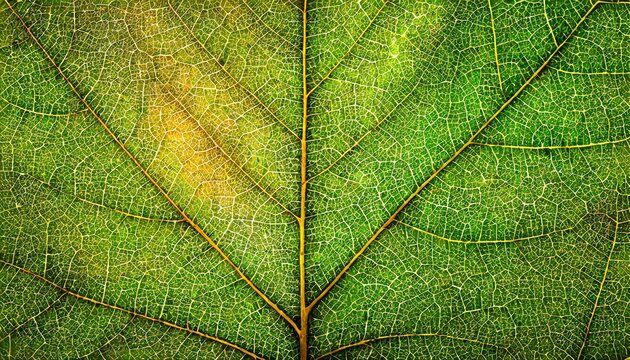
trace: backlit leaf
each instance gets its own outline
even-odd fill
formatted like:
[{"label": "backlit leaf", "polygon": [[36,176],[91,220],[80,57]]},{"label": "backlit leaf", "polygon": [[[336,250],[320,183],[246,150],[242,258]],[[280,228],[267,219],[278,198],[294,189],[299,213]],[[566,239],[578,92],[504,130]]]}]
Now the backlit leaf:
[{"label": "backlit leaf", "polygon": [[624,1],[305,0],[117,1],[56,0],[28,1],[1,0],[0,11],[0,354],[11,359],[125,358],[286,359],[621,359],[630,355],[630,2]]}]

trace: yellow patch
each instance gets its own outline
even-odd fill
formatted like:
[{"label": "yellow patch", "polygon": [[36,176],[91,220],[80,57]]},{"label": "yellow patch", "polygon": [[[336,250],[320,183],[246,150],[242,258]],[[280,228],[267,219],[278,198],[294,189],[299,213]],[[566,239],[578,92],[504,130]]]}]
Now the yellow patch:
[{"label": "yellow patch", "polygon": [[[143,36],[139,47],[147,56],[146,63],[138,64],[149,84],[145,90],[146,111],[137,128],[146,133],[140,135],[145,149],[157,149],[157,153],[151,160],[151,171],[160,175],[165,186],[188,195],[208,199],[221,208],[235,206],[237,195],[249,191],[254,183],[272,189],[281,187],[277,174],[286,173],[277,162],[274,138],[281,134],[276,125],[269,126],[274,120],[257,105],[252,97],[223,70],[213,57],[184,30],[169,23],[160,22],[159,10],[142,11],[143,17],[138,21],[139,31]],[[239,213],[254,213],[253,205],[241,201]],[[189,199],[179,199],[185,202]]]}]

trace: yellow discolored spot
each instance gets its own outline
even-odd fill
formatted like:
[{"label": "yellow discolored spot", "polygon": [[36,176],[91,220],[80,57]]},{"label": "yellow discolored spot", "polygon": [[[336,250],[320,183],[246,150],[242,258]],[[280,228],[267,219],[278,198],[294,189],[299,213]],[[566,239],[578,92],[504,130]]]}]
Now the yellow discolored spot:
[{"label": "yellow discolored spot", "polygon": [[[253,205],[243,202],[237,205],[237,196],[258,187],[260,192],[285,187],[277,174],[287,173],[278,162],[276,146],[279,133],[277,127],[269,126],[273,121],[244,89],[245,85],[229,75],[230,68],[204,50],[205,46],[211,47],[212,39],[206,44],[190,44],[195,41],[181,26],[173,27],[166,19],[172,19],[174,14],[164,17],[160,16],[160,11],[170,11],[166,8],[138,12],[147,15],[139,18],[133,31],[142,34],[139,46],[146,59],[138,64],[143,77],[147,82],[145,93],[145,111],[137,127],[145,133],[139,134],[144,148],[151,151],[151,170],[160,173],[161,181],[174,191],[206,200],[211,199],[213,204],[223,208],[238,205],[240,214],[254,214]],[[228,11],[242,11],[237,7]],[[152,149],[157,149],[157,154],[153,154]],[[179,200],[187,202],[189,198]]]},{"label": "yellow discolored spot", "polygon": [[159,161],[164,163],[169,171],[168,177],[175,176],[177,186],[185,186],[187,192],[192,191],[194,196],[211,199],[217,202],[222,206],[232,206],[238,191],[234,187],[234,172],[230,171],[231,165],[216,146],[212,142],[207,134],[190,114],[182,108],[180,103],[173,99],[169,100],[166,96],[158,95],[152,99],[154,103],[150,107],[148,120],[152,125],[152,133],[155,138],[161,138],[158,156]]}]

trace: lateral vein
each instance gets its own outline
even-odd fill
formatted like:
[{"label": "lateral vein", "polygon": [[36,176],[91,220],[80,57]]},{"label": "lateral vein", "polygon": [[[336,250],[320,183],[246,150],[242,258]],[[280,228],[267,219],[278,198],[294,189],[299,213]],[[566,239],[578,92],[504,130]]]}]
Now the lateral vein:
[{"label": "lateral vein", "polygon": [[616,244],[618,231],[619,227],[619,222],[615,221],[615,227],[613,239],[610,250],[609,254],[608,254],[602,278],[599,285],[598,292],[596,296],[590,316],[586,328],[584,336],[577,359],[582,359],[583,353],[586,348],[588,338],[590,331],[595,315],[596,311],[598,307],[609,270],[613,255]]},{"label": "lateral vein", "polygon": [[242,0],[243,3],[253,15],[257,18],[260,23],[279,38],[285,43],[290,46],[296,50],[299,50],[299,46],[289,41],[283,36],[280,34],[263,20],[263,18],[251,7],[247,1],[248,0]]},{"label": "lateral vein", "polygon": [[[488,0],[488,6],[490,14],[491,21],[491,25],[493,36],[493,47],[496,66],[497,75],[500,88],[502,94],[505,98],[505,93],[503,87],[503,83],[500,70],[500,65],[498,55],[497,38],[494,18],[491,0]],[[558,46],[557,44],[556,42],[556,46]]]},{"label": "lateral vein", "polygon": [[572,230],[573,227],[566,228],[530,236],[518,238],[510,239],[484,240],[467,240],[453,239],[442,236],[436,234],[419,228],[402,221],[396,219],[395,222],[421,233],[431,237],[451,243],[467,244],[471,245],[494,244],[504,244],[513,243],[545,237],[554,234]]},{"label": "lateral vein", "polygon": [[574,149],[580,149],[601,146],[612,145],[630,141],[630,136],[622,139],[599,142],[590,143],[586,144],[562,145],[552,146],[524,146],[518,145],[500,144],[477,142],[472,142],[471,145],[490,147],[506,148],[510,149],[529,150],[551,150]]},{"label": "lateral vein", "polygon": [[33,321],[42,315],[50,311],[67,293],[63,293],[55,299],[45,308],[40,311],[36,314],[30,317],[15,327],[4,336],[5,337],[0,338],[0,343],[6,339],[11,337],[14,333],[18,331],[22,328],[29,323]]},{"label": "lateral vein", "polygon": [[383,124],[398,109],[415,90],[420,84],[418,81],[407,94],[399,101],[395,105],[386,115],[367,131],[340,155],[327,166],[322,170],[308,179],[307,181],[310,182],[328,171],[358,146],[362,143],[365,138],[367,137]]},{"label": "lateral vein", "polygon": [[123,308],[119,306],[103,302],[80,294],[64,287],[43,276],[36,273],[30,270],[0,259],[0,263],[32,276],[61,291],[63,294],[71,296],[80,300],[107,308],[125,313],[133,317],[141,318],[147,320],[167,326],[175,329],[193,334],[205,338],[209,339],[237,350],[255,359],[264,359],[261,357],[254,353],[228,341],[191,328],[187,326],[183,326],[158,318],[153,317]]}]

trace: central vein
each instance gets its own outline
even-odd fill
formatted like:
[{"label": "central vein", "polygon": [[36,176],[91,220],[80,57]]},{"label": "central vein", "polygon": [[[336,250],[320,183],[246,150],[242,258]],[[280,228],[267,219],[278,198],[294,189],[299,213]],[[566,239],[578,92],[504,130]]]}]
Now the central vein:
[{"label": "central vein", "polygon": [[307,23],[307,0],[304,0],[302,15],[303,20],[302,49],[302,71],[303,101],[302,124],[301,149],[301,170],[300,168],[301,181],[300,216],[298,220],[300,236],[299,245],[300,294],[300,329],[299,334],[300,360],[306,360],[308,351],[308,317],[310,308],[308,308],[306,302],[305,257],[305,230],[306,208],[307,174],[307,128],[308,106],[308,97],[309,95],[307,82],[306,61]]}]

